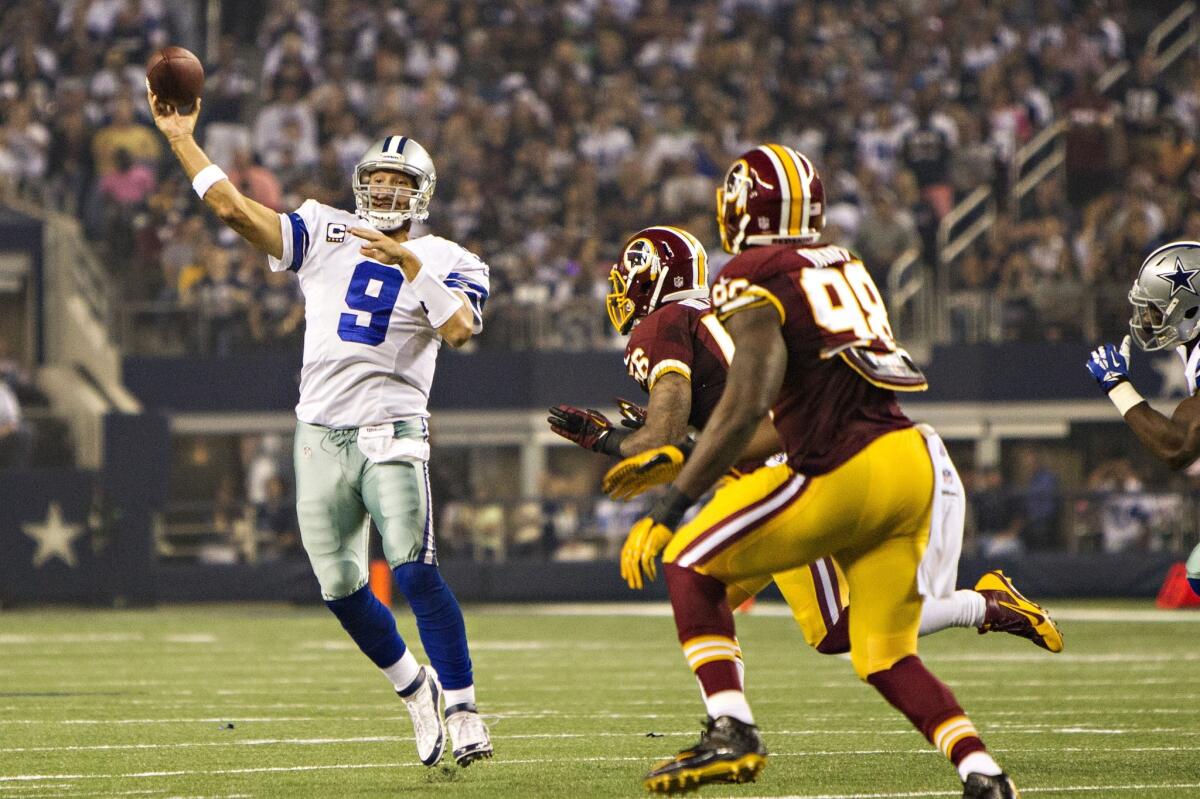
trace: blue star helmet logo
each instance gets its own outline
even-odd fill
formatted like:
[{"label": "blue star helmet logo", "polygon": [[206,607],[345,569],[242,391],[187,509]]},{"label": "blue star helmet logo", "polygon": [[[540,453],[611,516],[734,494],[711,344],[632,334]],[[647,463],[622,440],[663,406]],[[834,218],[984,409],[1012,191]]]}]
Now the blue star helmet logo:
[{"label": "blue star helmet logo", "polygon": [[1172,283],[1170,297],[1174,298],[1180,291],[1187,291],[1194,295],[1200,295],[1192,284],[1193,278],[1200,273],[1200,269],[1185,269],[1179,257],[1175,258],[1175,271],[1171,273],[1161,274],[1157,277]]}]

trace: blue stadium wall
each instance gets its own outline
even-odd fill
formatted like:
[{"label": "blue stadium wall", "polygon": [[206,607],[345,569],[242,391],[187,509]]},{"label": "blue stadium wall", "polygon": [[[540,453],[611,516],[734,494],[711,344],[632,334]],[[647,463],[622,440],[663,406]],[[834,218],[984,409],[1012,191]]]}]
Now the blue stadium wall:
[{"label": "blue stadium wall", "polygon": [[[633,390],[618,352],[485,351],[467,354],[447,351],[441,355],[431,398],[432,410],[539,408],[561,402],[597,407],[611,405],[614,394]],[[1095,384],[1084,367],[1090,349],[1084,344],[1017,343],[937,346],[927,369],[931,390],[905,398],[905,402],[1091,400],[1099,397]],[[128,357],[123,370],[127,386],[150,408],[178,411],[286,411],[294,407],[299,385],[300,355],[296,353],[207,358]],[[1166,370],[1153,368],[1161,360],[1179,361],[1172,353],[1134,359],[1134,380],[1146,396],[1157,396]]]},{"label": "blue stadium wall", "polygon": [[[159,563],[153,556],[152,517],[166,500],[171,436],[167,420],[171,412],[290,411],[297,396],[299,353],[214,359],[130,357],[125,364],[126,382],[148,409],[142,415],[109,417],[106,426],[106,462],[100,475],[73,470],[5,475],[0,492],[0,604],[51,601],[144,605],[158,601],[317,600],[317,587],[305,562],[254,566]],[[626,381],[618,352],[482,352],[467,354],[447,352],[441,361],[431,404],[434,409],[483,410],[540,408],[561,401],[582,405],[606,405]],[[947,402],[1095,399],[1095,388],[1082,365],[1088,353],[1083,345],[1017,345],[950,346],[936,350],[928,371],[933,389],[920,400]],[[444,563],[455,590],[467,601],[563,601],[664,599],[661,582],[640,595],[626,590],[613,563]],[[968,587],[986,568],[1004,567],[1020,578],[1022,586],[1042,597],[1153,597],[1174,557],[1158,554],[1108,556],[1038,553],[1005,563],[963,560],[959,583]],[[73,547],[73,564],[54,557],[37,564],[39,543],[28,531],[47,522],[54,503],[64,523],[84,529]],[[1135,366],[1137,383],[1153,396],[1167,372],[1142,359]]]}]

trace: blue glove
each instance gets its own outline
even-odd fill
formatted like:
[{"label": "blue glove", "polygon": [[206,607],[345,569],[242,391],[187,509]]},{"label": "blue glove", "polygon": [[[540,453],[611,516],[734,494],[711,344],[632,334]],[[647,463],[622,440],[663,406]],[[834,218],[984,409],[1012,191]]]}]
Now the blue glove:
[{"label": "blue glove", "polygon": [[1129,380],[1130,336],[1125,336],[1119,349],[1113,344],[1104,344],[1093,351],[1087,363],[1086,367],[1106,393],[1110,391],[1121,383]]}]

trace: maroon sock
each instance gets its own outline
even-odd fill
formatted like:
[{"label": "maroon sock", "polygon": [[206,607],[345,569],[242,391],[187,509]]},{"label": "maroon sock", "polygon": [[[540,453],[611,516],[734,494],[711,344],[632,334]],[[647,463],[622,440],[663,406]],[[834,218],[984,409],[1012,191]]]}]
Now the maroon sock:
[{"label": "maroon sock", "polygon": [[742,691],[735,659],[738,650],[732,613],[725,600],[727,586],[719,580],[673,564],[664,564],[663,571],[670,596],[679,639],[690,667],[696,675],[706,696],[727,690]]},{"label": "maroon sock", "polygon": [[919,657],[912,655],[900,660],[888,669],[868,675],[867,679],[891,704],[903,713],[920,732],[956,765],[971,752],[987,751],[974,727],[949,688],[925,668]]}]

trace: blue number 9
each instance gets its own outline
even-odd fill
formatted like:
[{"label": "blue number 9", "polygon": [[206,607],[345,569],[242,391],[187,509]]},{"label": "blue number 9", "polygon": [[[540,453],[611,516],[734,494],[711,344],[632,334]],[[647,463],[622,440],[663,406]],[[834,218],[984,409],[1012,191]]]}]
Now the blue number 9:
[{"label": "blue number 9", "polygon": [[345,299],[346,305],[353,310],[370,313],[370,322],[366,326],[359,324],[358,314],[344,313],[340,316],[338,334],[342,340],[376,346],[382,343],[386,337],[392,312],[405,279],[400,271],[371,261],[357,263],[349,285]]}]

